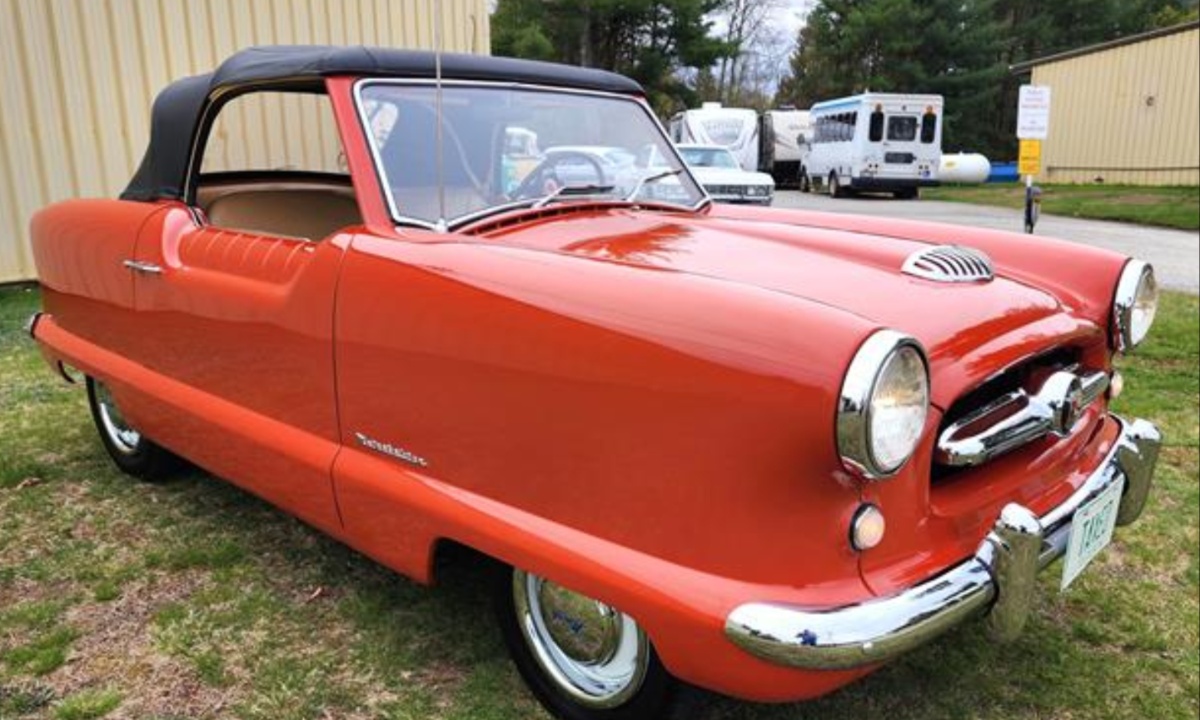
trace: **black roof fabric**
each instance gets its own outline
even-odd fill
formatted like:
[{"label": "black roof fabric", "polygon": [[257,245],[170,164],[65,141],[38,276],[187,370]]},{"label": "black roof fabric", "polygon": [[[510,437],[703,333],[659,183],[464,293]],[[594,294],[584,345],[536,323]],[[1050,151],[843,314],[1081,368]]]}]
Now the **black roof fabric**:
[{"label": "black roof fabric", "polygon": [[[343,75],[434,79],[436,62],[433,52],[384,48],[320,46],[265,46],[248,48],[231,56],[212,73],[185,78],[169,85],[157,96],[152,109],[150,142],[138,170],[120,198],[141,201],[183,198],[189,159],[204,108],[215,93],[251,84],[285,83]],[[500,81],[637,95],[643,92],[639,84],[623,76],[600,70],[516,59],[450,53],[441,54],[442,78],[452,80]]]}]

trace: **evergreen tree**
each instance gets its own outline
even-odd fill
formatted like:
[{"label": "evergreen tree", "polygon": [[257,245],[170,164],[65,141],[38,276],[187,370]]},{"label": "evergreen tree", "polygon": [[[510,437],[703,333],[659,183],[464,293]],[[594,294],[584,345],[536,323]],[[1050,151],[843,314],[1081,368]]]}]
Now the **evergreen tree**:
[{"label": "evergreen tree", "polygon": [[721,6],[723,0],[500,0],[492,19],[492,49],[498,55],[553,60],[564,63],[608,69],[633,77],[645,87],[653,105],[664,114],[695,101],[694,92],[677,78],[677,71],[682,68],[707,69],[732,51],[727,44],[712,35],[712,22],[706,18]]},{"label": "evergreen tree", "polygon": [[821,0],[798,35],[798,46],[790,61],[790,76],[781,84],[778,100],[806,108],[815,102],[866,90],[939,93],[946,97],[945,150],[979,151],[999,160],[1015,156],[1014,128],[1017,91],[1023,79],[1010,74],[1009,67],[1015,63],[1143,31],[1186,12],[1194,0],[916,0]]}]

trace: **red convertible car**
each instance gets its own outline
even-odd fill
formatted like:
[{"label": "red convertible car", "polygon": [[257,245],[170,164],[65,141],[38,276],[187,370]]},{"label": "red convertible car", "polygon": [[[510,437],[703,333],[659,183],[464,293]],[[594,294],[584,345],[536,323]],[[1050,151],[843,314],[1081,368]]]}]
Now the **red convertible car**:
[{"label": "red convertible car", "polygon": [[[494,589],[500,627],[520,672],[543,703],[563,718],[658,718],[678,680],[753,701],[792,701],[825,694],[978,616],[1003,640],[1018,633],[1036,600],[1036,576],[1060,557],[1064,588],[1144,508],[1161,441],[1155,426],[1108,412],[1123,384],[1112,359],[1142,343],[1155,316],[1156,284],[1150,266],[1106,251],[1022,235],[874,218],[713,205],[682,162],[633,81],[605,72],[515,60],[360,48],[272,47],[240,51],[212,73],[172,83],[156,100],[146,157],[120,200],[72,200],[41,210],[31,225],[45,308],[28,326],[51,365],[83,374],[100,439],[118,466],[134,476],[159,477],[180,456],[250,491],[400,573],[429,584],[441,549],[464,545],[504,565]],[[615,177],[579,147],[623,148],[640,163]],[[505,152],[518,132],[535,133],[544,156],[517,164]]]}]

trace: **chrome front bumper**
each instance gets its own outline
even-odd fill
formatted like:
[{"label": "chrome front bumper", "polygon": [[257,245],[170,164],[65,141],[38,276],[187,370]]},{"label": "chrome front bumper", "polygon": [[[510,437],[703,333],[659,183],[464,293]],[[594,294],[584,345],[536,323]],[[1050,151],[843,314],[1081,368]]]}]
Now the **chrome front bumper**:
[{"label": "chrome front bumper", "polygon": [[895,595],[848,606],[819,610],[773,603],[750,603],[737,608],[726,618],[725,633],[730,640],[753,655],[776,664],[811,670],[849,669],[886,662],[929,641],[965,621],[986,612],[989,629],[998,640],[1009,640],[1021,633],[1033,604],[1037,573],[1065,553],[1075,511],[1116,482],[1126,482],[1116,524],[1127,525],[1138,519],[1144,507],[1161,445],[1161,435],[1155,425],[1143,420],[1119,421],[1122,427],[1117,443],[1101,465],[1065,502],[1040,517],[1017,503],[1007,505],[973,557],[939,575]]}]

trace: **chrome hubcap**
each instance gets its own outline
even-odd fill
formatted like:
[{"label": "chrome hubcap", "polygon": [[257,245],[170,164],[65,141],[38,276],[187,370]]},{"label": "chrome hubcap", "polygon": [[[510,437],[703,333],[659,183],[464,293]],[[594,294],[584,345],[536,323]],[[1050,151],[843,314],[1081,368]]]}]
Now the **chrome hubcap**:
[{"label": "chrome hubcap", "polygon": [[595,708],[611,708],[623,704],[637,692],[645,678],[649,662],[649,645],[646,636],[630,617],[605,604],[523,571],[514,571],[513,590],[520,628],[539,666],[556,685],[580,704]]},{"label": "chrome hubcap", "polygon": [[139,432],[135,430],[128,424],[112,396],[111,391],[103,382],[95,381],[95,394],[102,426],[104,432],[117,450],[125,454],[133,454],[137,450],[141,437]]}]

